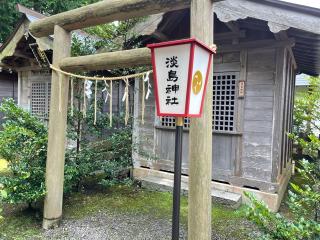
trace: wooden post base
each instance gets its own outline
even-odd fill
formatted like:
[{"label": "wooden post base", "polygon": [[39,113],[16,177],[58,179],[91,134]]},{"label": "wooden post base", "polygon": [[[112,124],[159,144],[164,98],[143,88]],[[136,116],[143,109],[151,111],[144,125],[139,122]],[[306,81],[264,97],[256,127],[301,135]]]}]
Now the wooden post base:
[{"label": "wooden post base", "polygon": [[59,227],[61,220],[61,216],[60,218],[54,219],[49,219],[43,218],[43,223],[42,225],[43,229],[47,230],[49,229],[53,229]]}]

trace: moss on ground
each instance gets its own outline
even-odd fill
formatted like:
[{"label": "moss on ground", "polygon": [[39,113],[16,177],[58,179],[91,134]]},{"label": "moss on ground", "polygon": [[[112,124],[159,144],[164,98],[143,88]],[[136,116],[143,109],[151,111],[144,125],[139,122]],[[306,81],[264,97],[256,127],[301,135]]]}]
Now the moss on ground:
[{"label": "moss on ground", "polygon": [[40,219],[35,211],[29,209],[18,212],[14,213],[9,213],[11,214],[6,216],[1,223],[0,221],[0,239],[16,240],[29,239],[36,239],[40,237],[41,233],[41,223]]},{"label": "moss on ground", "polygon": [[[80,219],[89,215],[95,214],[99,211],[112,211],[130,213],[135,214],[135,213],[152,215],[156,218],[171,218],[171,210],[172,194],[163,192],[153,192],[132,187],[122,186],[117,186],[103,193],[75,193],[65,198],[64,206],[64,219]],[[252,230],[241,211],[236,211],[214,203],[212,213],[212,228],[220,235],[228,239],[232,237],[239,240],[251,239],[249,235]],[[0,239],[2,234],[7,239],[23,239],[23,237],[32,237],[36,240],[41,234],[41,219],[36,216],[34,212],[24,211],[9,216],[5,216],[5,221],[0,226]],[[181,203],[181,222],[186,225],[187,221],[187,198],[182,196]]]}]

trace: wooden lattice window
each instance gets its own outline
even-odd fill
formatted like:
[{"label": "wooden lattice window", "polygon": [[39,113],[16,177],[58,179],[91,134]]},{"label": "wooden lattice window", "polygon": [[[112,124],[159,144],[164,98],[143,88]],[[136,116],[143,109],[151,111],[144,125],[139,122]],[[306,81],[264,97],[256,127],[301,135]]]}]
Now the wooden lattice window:
[{"label": "wooden lattice window", "polygon": [[213,77],[213,129],[216,131],[235,131],[235,116],[236,108],[235,110],[236,104],[236,90],[237,78],[238,78],[236,73],[215,73]]},{"label": "wooden lattice window", "polygon": [[[238,78],[238,72],[224,72],[222,73],[214,73],[213,80],[213,120],[212,122],[214,131],[232,132],[236,130],[235,126],[236,116],[236,89]],[[165,127],[175,127],[175,117],[160,117],[160,126]],[[190,128],[190,119],[185,117],[184,128]]]},{"label": "wooden lattice window", "polygon": [[51,90],[51,83],[49,82],[32,82],[31,85],[31,113],[39,118],[48,119],[49,115],[50,98]]},{"label": "wooden lattice window", "polygon": [[[160,117],[160,123],[162,127],[174,127],[176,126],[175,119],[174,117]],[[189,128],[190,126],[190,118],[184,118],[184,128]]]}]

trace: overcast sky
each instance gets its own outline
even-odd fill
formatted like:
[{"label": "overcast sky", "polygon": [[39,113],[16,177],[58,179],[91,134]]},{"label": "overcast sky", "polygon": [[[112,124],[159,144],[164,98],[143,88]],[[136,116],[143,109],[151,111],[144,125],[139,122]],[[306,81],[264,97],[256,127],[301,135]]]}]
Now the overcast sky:
[{"label": "overcast sky", "polygon": [[320,0],[280,0],[283,1],[289,2],[301,5],[304,5],[316,8],[319,8],[320,10]]}]

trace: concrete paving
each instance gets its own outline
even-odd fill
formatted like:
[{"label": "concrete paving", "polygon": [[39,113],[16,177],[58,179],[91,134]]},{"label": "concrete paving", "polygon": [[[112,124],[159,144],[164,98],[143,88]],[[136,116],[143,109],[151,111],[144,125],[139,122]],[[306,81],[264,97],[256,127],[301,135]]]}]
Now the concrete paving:
[{"label": "concrete paving", "polygon": [[[159,191],[165,191],[172,192],[173,188],[174,181],[171,179],[163,178],[155,176],[145,176],[138,179],[141,181],[141,186],[145,188],[154,190]],[[242,197],[241,194],[234,193],[220,190],[212,188],[211,190],[211,194],[213,202],[218,202],[224,205],[225,205],[229,206],[233,208],[237,208],[241,205],[242,201]],[[181,185],[181,192],[184,196],[188,194],[188,182],[182,180]]]}]

